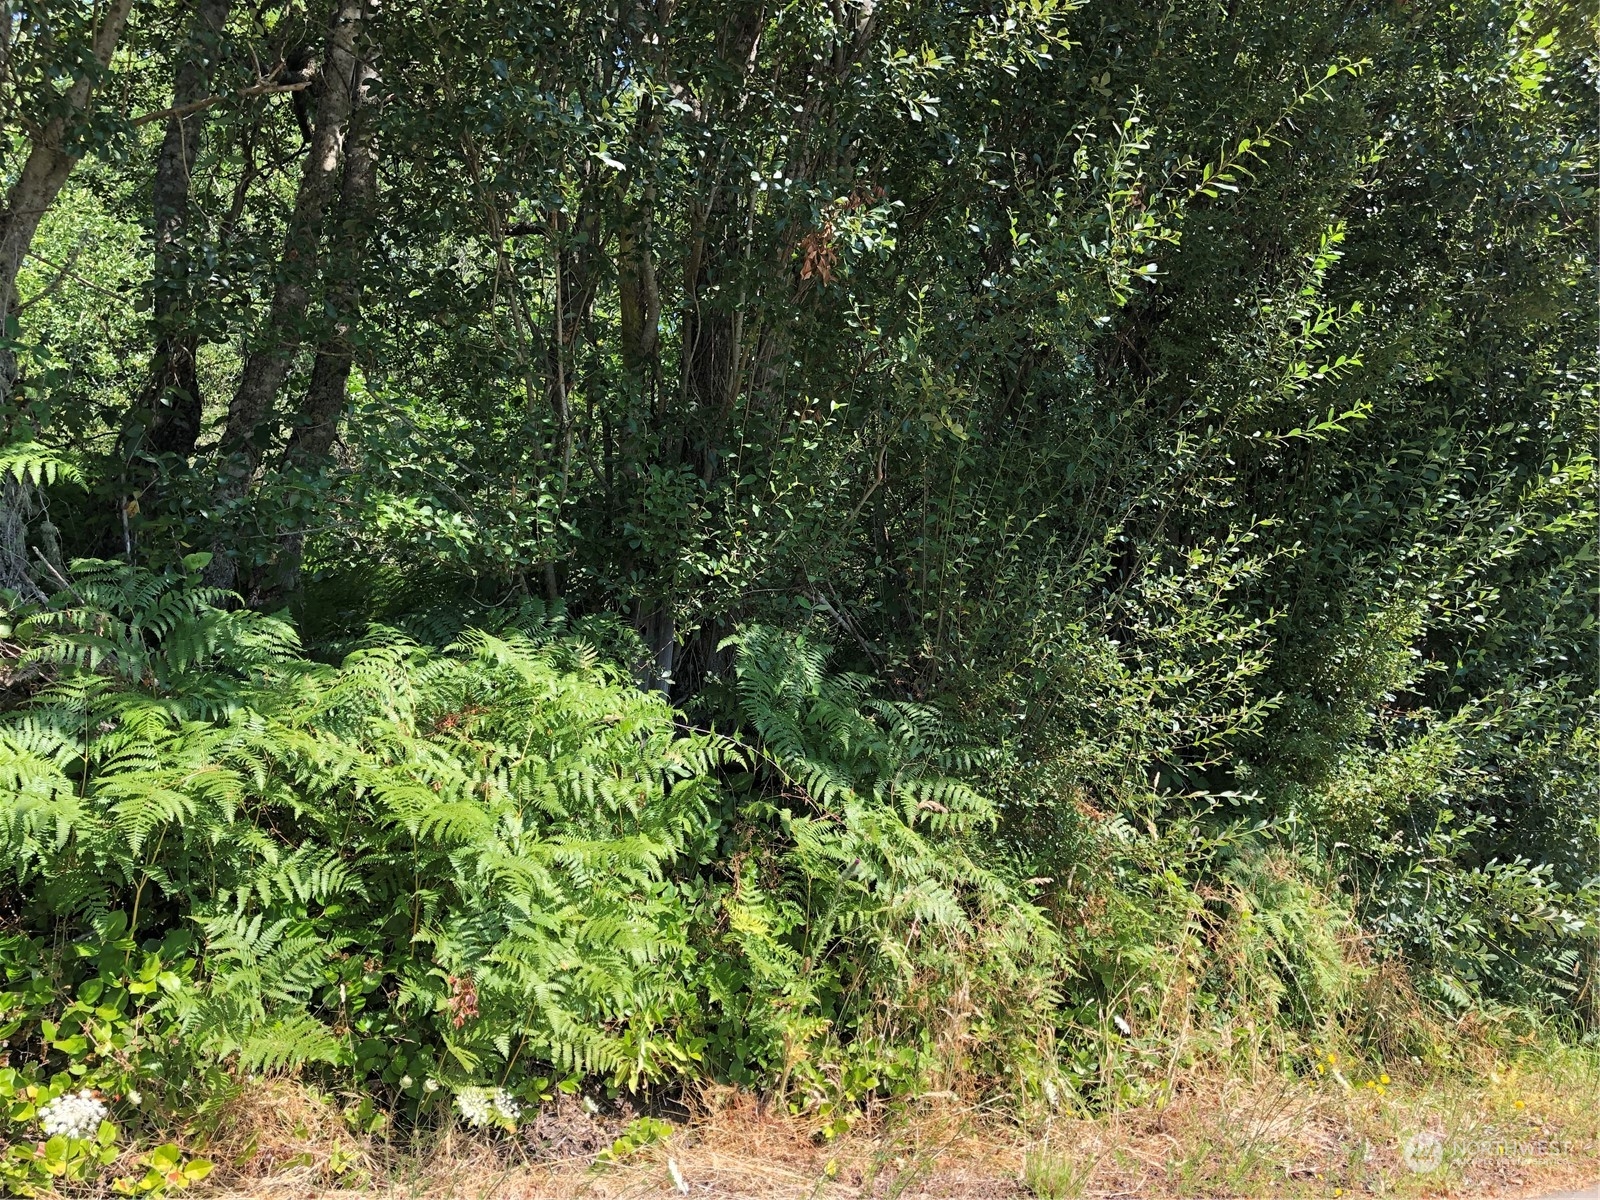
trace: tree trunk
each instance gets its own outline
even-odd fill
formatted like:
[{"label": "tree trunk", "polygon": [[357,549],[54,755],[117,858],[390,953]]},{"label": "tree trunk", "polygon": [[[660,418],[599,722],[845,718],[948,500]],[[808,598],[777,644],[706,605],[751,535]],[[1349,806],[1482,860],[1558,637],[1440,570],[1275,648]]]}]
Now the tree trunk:
[{"label": "tree trunk", "polygon": [[[733,154],[722,150],[706,159],[690,218],[691,231],[684,260],[680,377],[682,443],[678,453],[693,462],[698,473],[704,473],[738,395],[746,297],[736,285],[751,238],[754,199]],[[719,38],[718,59],[726,65],[728,89],[720,96],[708,95],[701,120],[707,127],[743,117],[750,98],[749,83],[756,69],[765,18],[765,4],[733,9]]]},{"label": "tree trunk", "polygon": [[350,140],[340,200],[340,222],[326,271],[326,300],[333,324],[319,344],[310,383],[301,408],[301,418],[291,436],[284,457],[285,466],[304,469],[318,464],[330,453],[347,396],[347,386],[355,351],[353,338],[360,316],[362,297],[362,268],[371,233],[371,207],[376,175],[376,142],[369,128]]},{"label": "tree trunk", "polygon": [[[135,412],[135,421],[148,427],[131,429],[126,451],[130,456],[142,450],[155,454],[192,455],[200,431],[202,402],[196,371],[197,333],[186,320],[192,301],[188,277],[188,249],[181,243],[187,230],[191,174],[199,153],[207,117],[204,110],[169,117],[163,142],[157,156],[152,191],[154,223],[154,290],[153,323],[156,339],[148,377]],[[173,107],[180,112],[210,94],[231,0],[198,0],[185,49],[175,72]]]},{"label": "tree trunk", "polygon": [[4,85],[9,79],[17,17],[14,4],[6,3],[0,10],[0,85]]},{"label": "tree trunk", "polygon": [[27,556],[28,522],[35,510],[32,485],[24,481],[19,481],[8,474],[0,482],[0,588],[16,592],[23,600],[42,600],[45,596],[34,579]]},{"label": "tree trunk", "polygon": [[[743,173],[719,147],[696,174],[683,258],[678,393],[675,411],[666,396],[644,427],[653,425],[658,440],[654,450],[669,470],[687,462],[702,479],[709,481],[718,447],[718,428],[737,397],[743,297],[730,304],[729,283],[750,232],[738,220],[749,213],[740,201]],[[658,364],[659,293],[649,246],[654,191],[647,183],[636,205],[626,205],[619,232],[618,271],[623,359],[635,373]],[[726,91],[708,90],[696,120],[707,127],[744,109],[756,64],[765,20],[765,5],[732,6],[719,36],[715,57],[725,69]],[[653,685],[672,695],[680,645],[674,610],[678,602],[677,563],[656,561],[639,564],[648,581],[638,602],[636,625],[654,657]],[[659,140],[653,111],[641,109],[638,142],[652,154]],[[623,458],[642,469],[651,452],[635,443],[624,448]],[[662,23],[670,19],[670,6],[663,6]]]},{"label": "tree trunk", "polygon": [[[0,317],[9,317],[14,307],[16,278],[40,222],[53,204],[78,158],[62,145],[71,121],[86,112],[96,81],[90,74],[76,80],[64,97],[63,111],[48,121],[30,147],[29,154],[7,198],[6,210],[0,216]],[[112,0],[93,36],[91,46],[92,56],[101,69],[106,68],[125,26],[133,0]],[[0,374],[0,387],[10,383]]]},{"label": "tree trunk", "polygon": [[[339,190],[346,132],[362,77],[356,50],[366,0],[335,0],[320,73],[313,87],[316,100],[315,124],[287,232],[272,302],[263,327],[245,361],[232,401],[221,440],[216,503],[223,514],[246,495],[266,449],[267,428],[278,392],[302,342],[312,287],[316,280],[322,232],[328,208]],[[225,541],[220,538],[206,579],[216,586],[232,586],[237,569]]]},{"label": "tree trunk", "polygon": [[[376,186],[377,148],[373,116],[367,106],[366,89],[376,74],[369,61],[360,64],[340,198],[338,227],[332,236],[326,271],[326,300],[333,324],[319,344],[309,385],[283,457],[285,471],[314,471],[324,464],[331,453],[348,396],[348,382],[356,351],[356,333],[361,313],[363,264],[372,233],[372,205]],[[282,536],[278,557],[264,592],[274,599],[298,592],[305,536],[296,530]]]},{"label": "tree trunk", "polygon": [[[656,373],[656,362],[659,344],[660,297],[651,244],[655,190],[646,167],[645,182],[636,198],[630,199],[626,193],[628,178],[621,179],[623,216],[618,229],[617,269],[620,316],[621,352],[625,369],[640,385],[641,395],[646,395]],[[641,98],[635,143],[648,156],[659,150],[659,120],[649,94]]]},{"label": "tree trunk", "polygon": [[[18,370],[9,345],[18,274],[42,219],[54,203],[78,159],[64,144],[71,123],[87,111],[97,81],[96,72],[79,77],[65,93],[60,111],[39,130],[0,214],[0,410],[8,407]],[[0,586],[32,595],[39,592],[27,570],[27,520],[33,508],[28,485],[9,482],[0,491]],[[127,21],[133,0],[110,0],[91,39],[91,55],[101,71],[106,68]]]}]

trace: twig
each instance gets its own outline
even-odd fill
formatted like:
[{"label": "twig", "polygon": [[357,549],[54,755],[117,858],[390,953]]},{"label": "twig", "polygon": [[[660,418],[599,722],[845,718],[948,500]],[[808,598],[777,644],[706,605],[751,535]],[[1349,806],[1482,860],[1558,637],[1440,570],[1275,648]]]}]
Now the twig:
[{"label": "twig", "polygon": [[36,546],[33,551],[40,562],[56,579],[64,589],[69,591],[78,598],[79,602],[87,605],[87,601],[72,581],[62,574],[60,570]]},{"label": "twig", "polygon": [[63,264],[48,259],[30,250],[25,256],[57,272],[57,277],[40,292],[21,304],[17,311],[22,311],[37,302],[46,298],[56,290],[64,279],[69,279],[114,300],[125,302],[129,299],[127,295],[112,291],[77,274],[71,268],[81,252],[81,245],[76,248],[67,263]]},{"label": "twig", "polygon": [[[57,290],[65,279],[71,278],[92,288],[97,286],[73,274],[72,268],[80,256],[89,233],[85,230],[79,237],[65,264],[55,264],[29,251],[27,256],[56,271],[56,277],[38,293],[17,306],[17,312],[21,313],[36,303],[47,298]],[[119,299],[124,297],[113,297]]]},{"label": "twig", "polygon": [[263,81],[232,93],[220,93],[195,101],[144,114],[133,119],[129,124],[135,127],[166,118],[175,117],[181,118],[203,110],[229,98],[247,98],[259,95],[270,95],[303,91],[311,86],[311,80],[289,84],[275,84]]}]

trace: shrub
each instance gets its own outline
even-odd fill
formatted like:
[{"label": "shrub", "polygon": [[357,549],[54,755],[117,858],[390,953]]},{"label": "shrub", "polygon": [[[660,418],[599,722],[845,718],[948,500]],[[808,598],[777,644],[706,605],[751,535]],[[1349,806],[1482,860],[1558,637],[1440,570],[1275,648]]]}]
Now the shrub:
[{"label": "shrub", "polygon": [[[974,838],[993,821],[989,801],[949,772],[965,764],[931,708],[875,700],[861,679],[828,673],[826,648],[761,629],[744,633],[736,696],[761,750],[682,723],[658,692],[640,690],[588,645],[543,616],[535,632],[468,633],[440,652],[379,629],[335,666],[305,659],[287,623],[219,606],[226,597],[200,584],[198,559],[163,577],[109,562],[78,563],[72,588],[17,626],[33,694],[0,720],[0,859],[19,900],[11,921],[52,982],[50,992],[7,1014],[22,1029],[58,1028],[88,987],[141,996],[140,1027],[162,1029],[120,1077],[89,1081],[180,1109],[193,1102],[158,1081],[187,1078],[196,1064],[254,1073],[319,1064],[373,1081],[414,1118],[484,1084],[536,1101],[561,1080],[595,1077],[629,1090],[704,1074],[776,1086],[831,1120],[844,1120],[863,1099],[943,1075],[997,1074],[1049,1050],[1053,933],[1041,914],[974,854]],[[39,950],[45,929],[123,960],[106,978]],[[29,1069],[49,1087],[81,1078],[53,1045],[36,1044]]]}]

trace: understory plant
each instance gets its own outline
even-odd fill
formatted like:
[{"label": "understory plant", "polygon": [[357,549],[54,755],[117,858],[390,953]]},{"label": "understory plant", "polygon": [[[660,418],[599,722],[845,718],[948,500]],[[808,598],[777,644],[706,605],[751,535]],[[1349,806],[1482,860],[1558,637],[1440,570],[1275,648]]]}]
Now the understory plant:
[{"label": "understory plant", "polygon": [[[639,1095],[712,1078],[770,1091],[832,1138],[879,1102],[931,1090],[1009,1096],[1008,1103],[1096,1110],[1155,1099],[1193,1066],[1340,1042],[1353,1026],[1390,932],[1366,938],[1332,861],[1317,859],[1292,825],[1251,816],[1249,798],[1128,792],[1120,812],[1057,804],[1051,838],[1029,845],[981,785],[1018,779],[1014,747],[982,745],[938,704],[885,696],[817,634],[749,625],[729,638],[733,667],[688,720],[556,612],[464,634],[440,650],[377,626],[336,664],[309,659],[286,621],[239,608],[202,581],[199,555],[164,575],[101,560],[78,562],[67,585],[16,623],[10,709],[0,716],[0,858],[7,876],[0,1014],[9,1056],[0,1071],[15,1187],[93,1173],[118,1156],[126,1134],[150,1136],[261,1073],[308,1072],[367,1092],[363,1118],[507,1129],[557,1092],[591,1086]],[[76,1140],[50,1133],[48,1105],[75,1095],[106,1119]],[[204,1172],[162,1150],[161,1178]],[[1368,1026],[1373,1044],[1405,1040]]]},{"label": "understory plant", "polygon": [[[413,1121],[439,1117],[466,1089],[503,1088],[511,1106],[590,1079],[632,1091],[707,1075],[775,1088],[842,1127],[863,1101],[944,1076],[990,1073],[1047,1050],[1054,934],[1040,912],[975,852],[993,808],[958,772],[963,765],[931,707],[874,700],[864,680],[827,671],[827,648],[757,628],[746,633],[734,693],[754,743],[686,725],[656,690],[644,690],[557,622],[493,634],[471,630],[442,652],[379,628],[335,666],[306,659],[288,623],[235,608],[200,580],[203,556],[163,576],[104,561],[77,563],[70,586],[17,625],[14,683],[27,697],[0,720],[0,814],[14,976],[30,981],[6,1009],[33,1082],[56,1090],[78,1082],[170,1112],[191,1109],[211,1070],[222,1075],[310,1069],[362,1080]],[[96,1001],[109,1021],[136,1010],[137,1050],[103,1037],[78,1045],[89,1068],[62,1059],[62,1029]]]}]

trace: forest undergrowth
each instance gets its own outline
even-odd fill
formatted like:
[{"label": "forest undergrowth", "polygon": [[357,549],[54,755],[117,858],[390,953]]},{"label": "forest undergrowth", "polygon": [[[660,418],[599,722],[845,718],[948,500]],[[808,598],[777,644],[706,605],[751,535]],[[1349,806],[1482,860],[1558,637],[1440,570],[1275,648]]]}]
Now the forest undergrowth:
[{"label": "forest undergrowth", "polygon": [[[200,579],[203,555],[172,574],[85,560],[51,603],[16,625],[9,686],[28,698],[0,720],[8,857],[20,888],[4,940],[6,1061],[0,1076],[14,1137],[2,1170],[19,1193],[105,1183],[134,1194],[199,1184],[226,1155],[234,1181],[287,1168],[310,1187],[429,1170],[426,1147],[476,1139],[507,1172],[552,1156],[606,1169],[716,1126],[711,1095],[755,1097],[785,1138],[803,1130],[817,1149],[906,1136],[922,1112],[1026,1148],[1016,1176],[1037,1195],[1071,1195],[1140,1158],[1119,1145],[1134,1115],[1179,1130],[1157,1186],[1239,1192],[1379,1176],[1403,1137],[1520,1135],[1558,1147],[1541,1168],[1593,1162],[1589,1106],[1567,1101],[1597,1075],[1574,1018],[1484,1000],[1450,1012],[1453,981],[1430,996],[1404,957],[1384,945],[1293,825],[1254,818],[1223,798],[1149,795],[1142,815],[1076,811],[1076,831],[1029,855],[1005,808],[979,788],[1029,772],[931,704],[875,697],[871,679],[834,669],[826,643],[754,625],[731,636],[735,667],[691,719],[628,675],[629,632],[612,621],[575,622],[538,602],[439,651],[377,626],[336,665],[307,659],[290,624],[234,606]],[[302,1150],[255,1149],[252,1117],[280,1102],[307,1114]],[[1497,961],[1483,910],[1444,910],[1462,952]],[[1530,920],[1559,928],[1551,894],[1529,870]],[[1064,848],[1098,868],[1055,878],[1030,873]],[[1359,1141],[1388,1154],[1332,1164]]]},{"label": "forest undergrowth", "polygon": [[742,1189],[813,1196],[987,1186],[1055,1195],[1406,1193],[1532,1185],[1592,1162],[1600,997],[1600,519],[1594,12],[1573,0],[848,0],[776,5],[685,0],[0,0],[0,1189],[26,1195],[351,1188],[415,1194],[517,1187]]}]

